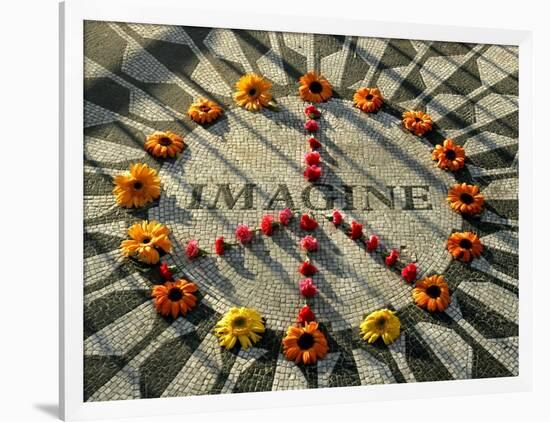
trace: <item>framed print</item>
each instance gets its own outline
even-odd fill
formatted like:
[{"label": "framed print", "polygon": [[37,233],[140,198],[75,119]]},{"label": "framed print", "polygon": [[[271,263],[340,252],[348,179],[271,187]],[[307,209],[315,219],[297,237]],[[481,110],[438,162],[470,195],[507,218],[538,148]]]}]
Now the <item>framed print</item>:
[{"label": "framed print", "polygon": [[175,414],[211,410],[367,400],[520,390],[530,388],[530,133],[530,34],[525,32],[333,20],[305,22],[296,16],[249,16],[188,10],[174,1],[67,1],[63,6],[63,97],[62,182],[63,192],[62,275],[62,403],[66,420]]}]

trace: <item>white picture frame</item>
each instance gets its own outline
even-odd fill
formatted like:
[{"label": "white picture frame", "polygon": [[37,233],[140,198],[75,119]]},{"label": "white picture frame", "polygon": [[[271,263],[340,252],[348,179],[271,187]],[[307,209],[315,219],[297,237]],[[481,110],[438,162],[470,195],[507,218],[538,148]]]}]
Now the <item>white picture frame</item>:
[{"label": "white picture frame", "polygon": [[[364,20],[321,19],[311,20],[290,14],[270,15],[256,15],[248,13],[205,12],[189,8],[177,0],[68,0],[60,5],[61,25],[61,100],[62,108],[60,162],[61,231],[60,270],[60,342],[60,407],[63,420],[72,421],[111,418],[170,415],[200,412],[290,406],[356,402],[379,400],[525,391],[530,390],[532,383],[532,225],[530,216],[532,200],[531,56],[532,43],[531,32],[369,21],[367,26]],[[93,20],[182,25],[349,35],[512,45],[519,46],[520,77],[519,81],[519,125],[521,144],[520,212],[522,220],[520,231],[520,365],[519,376],[508,378],[384,385],[278,392],[246,393],[242,394],[87,403],[83,401],[83,222],[83,20]]]}]

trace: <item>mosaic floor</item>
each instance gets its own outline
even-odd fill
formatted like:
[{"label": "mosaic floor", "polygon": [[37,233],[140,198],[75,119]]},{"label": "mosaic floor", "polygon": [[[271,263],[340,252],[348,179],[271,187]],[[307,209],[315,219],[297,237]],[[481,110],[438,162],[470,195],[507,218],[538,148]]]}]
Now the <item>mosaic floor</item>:
[{"label": "mosaic floor", "polygon": [[[511,376],[518,375],[518,59],[516,47],[166,26],[86,22],[85,29],[84,259],[84,397],[86,401],[113,400]],[[363,222],[366,231],[379,234],[382,243],[399,247],[403,258],[418,265],[418,278],[442,273],[451,291],[451,304],[443,313],[428,313],[411,301],[411,285],[322,217],[315,235],[321,246],[315,257],[319,294],[311,305],[329,344],[329,354],[315,365],[297,365],[283,357],[281,341],[304,302],[297,291],[297,268],[303,257],[298,244],[304,234],[295,219],[289,227],[222,256],[211,255],[191,261],[185,257],[185,242],[194,237],[203,245],[212,245],[219,234],[233,239],[236,224],[257,225],[263,215],[287,207],[320,216],[340,207],[347,217]],[[142,219],[157,220],[170,227],[174,251],[162,258],[199,286],[199,305],[189,313],[174,320],[157,314],[150,296],[155,277],[122,256],[119,248],[129,226]],[[317,105],[321,111],[319,139],[326,172],[314,185],[304,180],[302,158],[307,149],[304,131],[304,103],[297,94],[297,79],[311,69],[324,74],[336,91],[332,100]],[[161,197],[147,207],[131,211],[117,206],[113,193],[113,177],[140,161],[159,171],[162,187]],[[266,319],[266,332],[253,348],[222,349],[212,331],[217,321],[232,306],[256,307]],[[236,106],[232,99],[235,82],[245,73],[259,73],[271,81],[278,108],[252,113]],[[401,322],[401,336],[392,344],[364,342],[357,328],[367,313],[384,307],[395,310]],[[487,202],[481,215],[467,218],[452,211],[445,200],[448,188],[459,181],[479,186]],[[158,130],[180,133],[187,147],[177,159],[157,159],[143,149],[145,137]],[[452,259],[445,246],[452,231],[474,231],[485,247],[481,257],[467,264]],[[448,137],[466,149],[466,166],[456,174],[440,170],[431,159],[431,149]],[[206,95],[224,107],[223,117],[210,125],[198,126],[185,113],[194,98]],[[379,86],[386,102],[378,114],[365,114],[352,106],[353,93],[361,86]],[[432,116],[435,128],[420,139],[402,128],[402,111],[422,109]]]}]

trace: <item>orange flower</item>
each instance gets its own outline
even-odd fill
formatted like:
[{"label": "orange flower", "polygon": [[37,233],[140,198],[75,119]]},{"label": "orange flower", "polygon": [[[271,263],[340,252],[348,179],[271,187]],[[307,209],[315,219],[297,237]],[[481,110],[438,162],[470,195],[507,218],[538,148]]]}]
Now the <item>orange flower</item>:
[{"label": "orange flower", "polygon": [[267,79],[255,74],[246,74],[237,81],[236,86],[237,91],[234,94],[234,99],[238,105],[250,111],[259,111],[264,107],[268,106],[272,99],[272,95],[269,91],[273,85]]},{"label": "orange flower", "polygon": [[478,258],[481,254],[483,250],[483,246],[480,241],[479,237],[474,232],[457,232],[451,234],[448,239],[447,248],[453,257],[463,262],[469,262],[474,258]]},{"label": "orange flower", "polygon": [[412,296],[416,304],[421,307],[426,309],[430,312],[436,312],[434,311],[442,312],[447,308],[450,302],[449,290],[443,276],[439,275],[434,275],[417,282],[415,287],[412,291]]},{"label": "orange flower", "polygon": [[144,206],[159,197],[161,193],[160,184],[160,179],[155,169],[150,168],[147,164],[138,163],[130,165],[130,170],[116,176],[114,180],[115,186],[113,190],[117,203],[122,206],[127,208]]},{"label": "orange flower", "polygon": [[370,113],[375,112],[379,110],[383,103],[383,99],[380,92],[379,88],[370,88],[364,87],[358,89],[355,93],[353,97],[354,106],[360,109],[366,113]]},{"label": "orange flower", "polygon": [[184,146],[183,138],[169,131],[164,132],[156,132],[146,138],[145,149],[154,156],[164,158],[169,157],[173,158],[174,157],[183,150]]},{"label": "orange flower", "polygon": [[332,97],[332,87],[326,78],[314,72],[309,72],[299,78],[300,87],[299,85],[299,94],[303,100],[311,102],[322,102],[326,101]]},{"label": "orange flower", "polygon": [[199,98],[193,102],[190,106],[188,110],[188,114],[192,120],[200,124],[209,123],[215,120],[220,116],[222,112],[222,108],[218,104],[213,101],[203,98]]},{"label": "orange flower", "polygon": [[432,156],[433,160],[438,161],[438,167],[442,169],[447,169],[453,171],[458,170],[464,166],[465,158],[465,153],[464,149],[460,146],[455,144],[453,140],[447,138],[442,145],[437,145],[432,152]]},{"label": "orange flower", "polygon": [[187,281],[183,279],[180,279],[174,282],[168,281],[161,285],[155,286],[152,291],[152,295],[155,299],[155,306],[157,310],[161,315],[166,316],[171,315],[174,319],[178,317],[179,314],[184,315],[189,311],[196,306],[197,297],[192,293],[197,292],[197,286],[193,283]]},{"label": "orange flower", "polygon": [[464,214],[472,215],[480,213],[482,211],[484,204],[484,197],[479,191],[478,187],[474,185],[469,185],[465,183],[460,184],[456,184],[451,187],[448,192],[447,200],[454,211]]},{"label": "orange flower", "polygon": [[157,264],[160,258],[158,248],[166,252],[171,252],[172,246],[169,237],[169,229],[164,225],[156,221],[149,222],[145,220],[131,226],[128,230],[128,234],[131,239],[122,241],[121,248],[123,255],[130,257],[134,257],[143,262],[149,264]]},{"label": "orange flower", "polygon": [[317,359],[321,359],[325,357],[328,352],[328,344],[325,336],[318,328],[317,322],[305,323],[303,327],[299,326],[290,326],[283,341],[283,352],[288,360],[292,360],[296,363],[312,364],[316,363]]},{"label": "orange flower", "polygon": [[415,135],[420,136],[430,131],[433,123],[431,117],[427,114],[421,111],[408,111],[403,113],[403,123],[406,129],[414,133]]}]

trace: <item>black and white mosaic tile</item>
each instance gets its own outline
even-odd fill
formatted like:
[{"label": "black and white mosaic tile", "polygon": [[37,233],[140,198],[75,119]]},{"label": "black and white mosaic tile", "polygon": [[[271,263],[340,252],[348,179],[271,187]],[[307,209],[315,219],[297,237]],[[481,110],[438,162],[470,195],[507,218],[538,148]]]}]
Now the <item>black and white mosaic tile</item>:
[{"label": "black and white mosaic tile", "polygon": [[[84,400],[95,401],[478,378],[518,375],[518,52],[516,47],[303,34],[88,21],[85,25],[84,264]],[[185,242],[192,237],[209,246],[219,234],[232,239],[237,223],[257,224],[263,214],[287,207],[320,215],[335,207],[365,224],[366,231],[379,234],[383,243],[400,247],[405,258],[418,264],[421,276],[443,273],[452,293],[452,305],[441,315],[428,314],[411,303],[411,286],[323,220],[315,234],[322,247],[313,258],[321,271],[316,280],[320,293],[312,307],[329,342],[329,355],[314,366],[297,365],[284,359],[281,342],[286,328],[293,321],[303,302],[298,293],[299,238],[304,235],[295,220],[288,229],[219,258],[214,255],[191,262],[183,254]],[[155,279],[121,257],[119,247],[128,227],[140,219],[157,219],[170,227],[174,251],[165,258],[200,287],[200,305],[184,318],[166,319],[156,313],[149,294]],[[303,103],[297,95],[297,78],[311,69],[325,74],[335,89],[334,99],[319,105],[324,176],[312,186],[303,181],[301,160],[305,150]],[[113,177],[134,162],[144,162],[160,172],[162,197],[143,210],[127,211],[117,207],[112,193]],[[231,306],[255,306],[266,319],[266,334],[252,349],[220,350],[212,331],[216,322]],[[250,113],[235,106],[231,96],[238,77],[250,72],[260,73],[271,81],[279,110]],[[381,307],[395,308],[402,324],[402,336],[390,346],[369,345],[360,339],[358,326],[366,314]],[[480,185],[488,206],[480,217],[464,218],[452,212],[445,201],[448,187],[458,181]],[[449,233],[458,230],[476,230],[486,248],[481,258],[467,265],[452,261],[444,246]],[[156,130],[171,130],[183,136],[187,147],[178,159],[158,160],[143,150],[145,137]],[[431,160],[430,149],[447,137],[466,147],[467,165],[455,175],[437,169]],[[200,127],[185,115],[190,102],[199,95],[209,97],[224,106],[224,116],[212,124]],[[387,102],[377,115],[366,115],[351,106],[352,93],[360,86],[379,86]],[[405,109],[423,109],[434,118],[434,130],[420,140],[402,129],[400,115]]]}]

